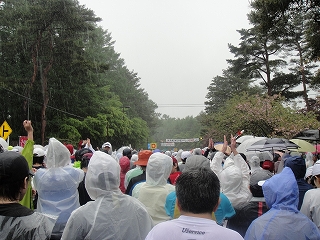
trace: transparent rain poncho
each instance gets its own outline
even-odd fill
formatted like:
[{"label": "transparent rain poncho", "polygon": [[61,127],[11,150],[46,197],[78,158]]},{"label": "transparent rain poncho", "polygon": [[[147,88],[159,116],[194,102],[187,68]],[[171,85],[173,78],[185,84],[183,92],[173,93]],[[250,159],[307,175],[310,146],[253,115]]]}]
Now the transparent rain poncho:
[{"label": "transparent rain poncho", "polygon": [[151,216],[155,224],[171,219],[166,213],[165,206],[167,195],[172,192],[175,191],[175,187],[172,185],[167,183],[170,174],[173,166],[172,158],[162,153],[153,153],[150,157],[147,164],[146,173],[146,182],[136,185],[140,187],[138,195],[138,199],[146,206],[148,212]]},{"label": "transparent rain poncho", "polygon": [[58,218],[53,230],[53,234],[58,236],[62,234],[65,225],[72,211],[76,209],[80,206],[79,201],[78,190],[77,190],[79,183],[83,180],[84,174],[82,170],[71,167],[70,153],[68,149],[60,142],[54,138],[50,138],[45,162],[47,167],[46,169],[42,168],[37,171],[34,177],[34,185],[38,193],[37,211],[43,213],[58,216]]},{"label": "transparent rain poncho", "polygon": [[55,217],[51,217],[45,216],[40,213],[34,212],[33,214],[26,216],[20,217],[16,217],[0,216],[0,220],[1,224],[0,229],[0,239],[10,239],[21,240],[30,239],[39,240],[50,239],[51,233],[55,223],[56,219]]},{"label": "transparent rain poncho", "polygon": [[142,203],[136,199],[121,192],[119,188],[120,180],[120,167],[117,161],[109,155],[100,151],[96,151],[91,158],[89,163],[85,181],[85,186],[90,197],[96,201],[89,202],[72,213],[65,228],[62,238],[67,240],[76,239],[122,239],[144,239],[153,226],[152,220]]},{"label": "transparent rain poncho", "polygon": [[307,240],[316,239],[320,239],[320,233],[316,225],[297,209],[299,199],[298,198],[299,193],[298,190],[298,186],[294,175],[292,171],[289,167],[285,167],[282,172],[265,181],[262,187],[266,203],[270,210],[252,222],[247,231],[245,237],[246,240],[253,239],[279,239],[296,240],[309,239]]},{"label": "transparent rain poncho", "polygon": [[240,154],[235,155],[231,154],[225,161],[222,167],[222,162],[225,154],[221,152],[217,152],[214,157],[210,165],[211,169],[216,173],[220,181],[221,186],[221,190],[228,198],[232,204],[233,207],[236,207],[243,203],[247,202],[253,197],[249,189],[250,179],[250,172],[249,168],[247,164],[241,156]]}]

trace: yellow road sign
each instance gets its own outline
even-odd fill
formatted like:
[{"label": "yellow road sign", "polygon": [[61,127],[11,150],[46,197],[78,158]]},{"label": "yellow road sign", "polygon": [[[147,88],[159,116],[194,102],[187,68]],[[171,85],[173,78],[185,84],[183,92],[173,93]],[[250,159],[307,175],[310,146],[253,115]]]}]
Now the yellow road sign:
[{"label": "yellow road sign", "polygon": [[155,143],[151,143],[150,146],[151,149],[156,149],[157,148],[157,144]]},{"label": "yellow road sign", "polygon": [[6,121],[4,121],[0,128],[0,137],[1,137],[5,140],[7,139],[12,132],[12,130],[9,125]]}]

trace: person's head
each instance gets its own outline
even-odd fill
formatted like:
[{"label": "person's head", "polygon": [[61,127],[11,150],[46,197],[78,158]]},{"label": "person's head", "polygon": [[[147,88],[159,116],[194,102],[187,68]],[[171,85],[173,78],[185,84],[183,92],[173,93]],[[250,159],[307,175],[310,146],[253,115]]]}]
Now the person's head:
[{"label": "person's head", "polygon": [[89,162],[93,154],[92,152],[88,152],[83,154],[81,159],[80,168],[86,172]]},{"label": "person's head", "polygon": [[22,200],[23,196],[25,195],[30,174],[28,164],[25,158],[20,154],[15,152],[9,151],[5,151],[7,152],[0,153],[0,198],[11,201],[18,201]]},{"label": "person's head", "polygon": [[96,200],[100,196],[107,194],[113,191],[119,191],[120,179],[120,168],[119,164],[113,157],[106,153],[101,151],[97,151],[93,153],[93,154],[89,162],[87,173],[85,180],[85,185],[88,193],[91,199]]},{"label": "person's head", "polygon": [[191,155],[190,151],[183,151],[181,154],[181,160],[184,164],[186,162],[187,158],[191,156]]},{"label": "person's head", "polygon": [[260,180],[261,181],[264,181],[272,177],[272,174],[269,172],[263,169],[257,169],[251,174],[250,179],[250,190],[254,198],[255,197],[264,197],[261,185],[259,185]]},{"label": "person's head", "polygon": [[290,156],[285,159],[285,161],[284,166],[289,167],[290,167],[294,174],[296,179],[302,179],[305,177],[306,169],[306,164],[304,159],[300,156]]},{"label": "person's head", "polygon": [[176,158],[172,156],[171,156],[173,164],[171,173],[173,173],[179,171],[180,171],[178,164],[178,162]]},{"label": "person's head", "polygon": [[195,148],[193,151],[193,155],[202,155],[202,150],[199,148]]},{"label": "person's head", "polygon": [[102,151],[110,155],[111,155],[112,151],[112,146],[110,142],[105,142],[102,146],[101,151]]},{"label": "person's head", "polygon": [[205,168],[210,169],[210,160],[205,157],[202,155],[193,155],[189,157],[188,156],[188,160],[185,164],[185,169],[184,167],[183,171],[186,171],[194,169]]},{"label": "person's head", "polygon": [[311,179],[312,181],[312,178],[313,166],[312,166],[308,168],[307,168],[306,172],[305,177],[304,176],[306,182],[310,184],[314,185],[314,183],[312,183]]},{"label": "person's head", "polygon": [[320,153],[314,153],[313,156],[313,161],[315,162],[319,160],[320,158]]},{"label": "person's head", "polygon": [[274,162],[270,160],[265,160],[264,162],[263,160],[262,167],[263,169],[268,170],[271,172],[275,171],[274,170]]},{"label": "person's head", "polygon": [[171,151],[167,150],[166,152],[165,150],[165,154],[169,156],[170,158],[172,155]]},{"label": "person's head", "polygon": [[74,153],[74,148],[72,144],[65,144],[65,145],[69,151],[72,156]]},{"label": "person's head", "polygon": [[92,151],[88,148],[84,148],[77,150],[75,153],[75,160],[78,161],[82,161],[82,156],[83,158],[84,154],[88,153],[92,153]]},{"label": "person's head", "polygon": [[127,148],[123,149],[122,157],[123,156],[125,156],[129,158],[129,161],[131,159],[132,155],[132,150],[130,148]]},{"label": "person's head", "polygon": [[299,195],[298,185],[294,175],[290,167],[286,167],[279,173],[274,175],[263,183],[262,188],[266,203],[269,208],[283,209],[292,210],[297,213],[298,209]]},{"label": "person's head", "polygon": [[251,169],[252,172],[258,169],[260,169],[260,160],[258,156],[252,156],[249,160],[249,162]]},{"label": "person's head", "polygon": [[219,203],[220,189],[220,183],[218,178],[215,173],[211,170],[206,168],[200,168],[198,169],[193,169],[186,171],[181,174],[177,180],[176,185],[177,204],[179,209],[182,214],[189,213],[197,214],[208,213],[210,214],[217,209]]},{"label": "person's head", "polygon": [[146,172],[146,183],[153,186],[161,186],[166,185],[172,169],[172,158],[165,154],[157,152],[158,153],[153,153],[149,158],[147,165]]},{"label": "person's head", "polygon": [[320,188],[320,161],[318,161],[313,165],[312,170],[312,176],[311,183],[317,187],[318,188]]},{"label": "person's head", "polygon": [[146,168],[149,158],[152,154],[152,151],[148,150],[143,150],[138,153],[138,160],[133,163],[135,165],[141,166],[144,170]]},{"label": "person's head", "polygon": [[38,165],[36,166],[34,167],[37,168],[37,166],[43,166],[45,154],[44,150],[40,148],[34,148],[33,153],[33,165]]},{"label": "person's head", "polygon": [[50,138],[49,141],[46,158],[45,159],[46,167],[48,168],[63,167],[69,164],[71,164],[71,156],[69,151],[66,147],[66,146],[61,143],[61,142],[54,138]]}]

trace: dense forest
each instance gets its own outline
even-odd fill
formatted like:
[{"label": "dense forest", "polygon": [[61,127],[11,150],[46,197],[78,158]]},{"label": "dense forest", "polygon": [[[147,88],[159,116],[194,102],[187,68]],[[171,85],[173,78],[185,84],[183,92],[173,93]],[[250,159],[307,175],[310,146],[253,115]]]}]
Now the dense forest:
[{"label": "dense forest", "polygon": [[100,29],[97,24],[100,20],[93,12],[73,0],[45,0],[33,1],[9,0],[1,1],[0,12],[0,86],[1,116],[2,120],[7,120],[11,128],[15,129],[10,138],[17,139],[18,135],[24,135],[22,124],[23,119],[31,119],[34,125],[36,142],[46,144],[49,137],[55,137],[65,142],[70,142],[76,145],[80,139],[90,138],[93,144],[97,143],[101,144],[107,140],[118,146],[131,144],[138,147],[144,145],[149,135],[155,128],[158,116],[155,112],[157,106],[140,85],[138,75],[126,67],[125,62],[115,50],[113,46],[114,42],[107,30]]},{"label": "dense forest", "polygon": [[[247,18],[252,28],[238,30],[240,37],[239,46],[229,45],[229,50],[234,55],[234,59],[227,59],[228,68],[223,70],[222,76],[214,76],[208,89],[205,111],[195,117],[189,116],[182,119],[178,119],[156,113],[157,104],[150,99],[147,92],[141,87],[138,74],[127,67],[124,60],[114,49],[114,42],[109,31],[98,26],[101,19],[92,11],[75,0],[0,0],[0,84],[1,122],[6,120],[14,131],[10,137],[11,141],[17,140],[19,135],[25,135],[22,125],[23,119],[30,119],[34,126],[36,143],[47,144],[49,137],[55,137],[64,142],[72,143],[75,147],[80,139],[90,138],[94,146],[100,147],[101,143],[108,141],[112,142],[115,148],[130,144],[135,148],[146,148],[146,143],[155,142],[160,146],[168,138],[186,139],[191,138],[199,138],[199,142],[189,143],[179,143],[174,147],[188,149],[205,146],[209,136],[220,142],[224,134],[229,135],[243,128],[246,134],[261,136],[278,136],[290,138],[305,128],[320,128],[320,100],[318,91],[320,83],[319,61],[320,57],[320,1],[284,0],[255,0],[250,2],[251,8]],[[311,89],[318,95],[309,95]]]}]

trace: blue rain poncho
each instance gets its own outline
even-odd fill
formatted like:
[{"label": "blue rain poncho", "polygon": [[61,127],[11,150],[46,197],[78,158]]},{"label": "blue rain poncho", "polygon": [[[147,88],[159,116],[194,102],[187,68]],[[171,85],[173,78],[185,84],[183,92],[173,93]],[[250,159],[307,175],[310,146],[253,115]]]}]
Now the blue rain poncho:
[{"label": "blue rain poncho", "polygon": [[306,216],[301,213],[297,209],[299,198],[298,186],[294,175],[292,171],[289,167],[285,167],[282,172],[265,181],[262,187],[266,203],[270,208],[270,210],[252,222],[247,231],[245,237],[246,240],[256,239],[264,240],[262,239],[300,240],[309,239],[307,240],[316,239],[320,239],[320,232],[314,223],[309,220]]},{"label": "blue rain poncho", "polygon": [[64,231],[61,239],[69,240],[92,239],[110,239],[114,240],[131,239],[144,239],[153,226],[153,222],[144,205],[136,199],[121,192],[119,188],[120,180],[120,167],[117,161],[111,156],[101,151],[96,151],[92,156],[89,163],[85,181],[86,188],[89,195],[94,201],[89,202],[76,210],[71,214]]}]

